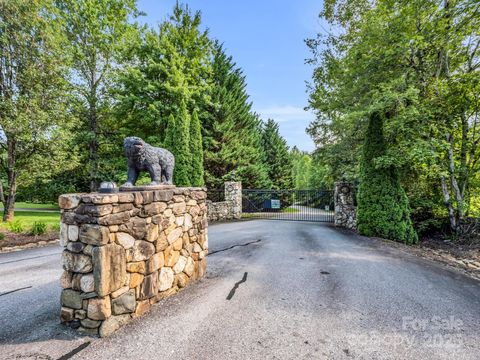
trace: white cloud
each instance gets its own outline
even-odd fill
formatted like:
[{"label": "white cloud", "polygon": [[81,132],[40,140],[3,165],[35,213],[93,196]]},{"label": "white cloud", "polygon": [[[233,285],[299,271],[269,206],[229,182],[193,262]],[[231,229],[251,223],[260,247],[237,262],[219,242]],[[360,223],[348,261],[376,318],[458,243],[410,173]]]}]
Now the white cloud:
[{"label": "white cloud", "polygon": [[278,122],[301,121],[310,121],[314,119],[314,114],[310,112],[304,110],[303,108],[290,105],[284,105],[282,106],[274,106],[258,110],[258,112],[264,120],[271,118]]}]

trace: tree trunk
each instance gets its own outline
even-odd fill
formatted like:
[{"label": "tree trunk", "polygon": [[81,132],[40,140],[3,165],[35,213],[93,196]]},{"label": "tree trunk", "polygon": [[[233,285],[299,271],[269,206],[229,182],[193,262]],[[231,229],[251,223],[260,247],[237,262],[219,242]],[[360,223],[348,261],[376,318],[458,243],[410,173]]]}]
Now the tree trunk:
[{"label": "tree trunk", "polygon": [[[456,217],[457,215],[458,220],[462,220],[463,218],[464,207],[463,196],[457,181],[457,173],[455,165],[455,160],[453,150],[453,145],[452,136],[449,134],[447,134],[447,142],[449,143],[448,154],[449,166],[450,180],[457,204],[457,211]],[[463,176],[461,173],[459,177]]]},{"label": "tree trunk", "polygon": [[455,213],[452,205],[448,188],[447,182],[444,176],[442,176],[441,179],[442,190],[444,197],[445,206],[446,206],[448,211],[451,229],[454,231],[458,230],[457,229],[457,223]]},{"label": "tree trunk", "polygon": [[4,193],[3,184],[0,180],[0,201],[5,207],[5,198]]},{"label": "tree trunk", "polygon": [[16,195],[16,181],[15,176],[14,174],[14,178],[10,186],[6,200],[4,204],[4,209],[3,220],[4,222],[8,221],[12,221],[14,218],[15,197]]},{"label": "tree trunk", "polygon": [[12,221],[14,218],[14,211],[16,192],[16,180],[17,176],[15,168],[16,156],[16,141],[8,139],[7,142],[7,174],[8,194],[4,203],[4,208],[3,221]]}]

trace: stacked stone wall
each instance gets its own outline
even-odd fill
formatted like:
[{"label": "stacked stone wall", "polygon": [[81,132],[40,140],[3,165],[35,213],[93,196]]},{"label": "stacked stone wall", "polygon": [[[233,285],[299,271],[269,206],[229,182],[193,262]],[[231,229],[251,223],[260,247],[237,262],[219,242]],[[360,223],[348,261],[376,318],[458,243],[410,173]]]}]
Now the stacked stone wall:
[{"label": "stacked stone wall", "polygon": [[123,192],[116,194],[76,194],[62,195],[59,199],[62,216],[60,241],[64,249],[62,256],[63,274],[61,278],[61,321],[87,334],[107,336],[134,317],[144,314],[153,304],[166,297],[174,294],[193,280],[200,278],[205,274],[208,249],[206,190],[202,188],[174,188],[176,189],[134,192]]},{"label": "stacked stone wall", "polygon": [[335,209],[334,220],[336,226],[354,230],[356,229],[356,217],[355,194],[355,185],[350,182],[336,182],[335,185]]},{"label": "stacked stone wall", "polygon": [[210,222],[230,220],[234,218],[232,210],[232,206],[231,202],[227,201],[218,202],[214,202],[207,200],[208,214],[208,218]]},{"label": "stacked stone wall", "polygon": [[207,201],[208,213],[208,218],[210,222],[219,221],[229,220],[236,219],[241,219],[242,215],[242,186],[241,182],[226,182],[224,185],[225,201],[217,202]]}]

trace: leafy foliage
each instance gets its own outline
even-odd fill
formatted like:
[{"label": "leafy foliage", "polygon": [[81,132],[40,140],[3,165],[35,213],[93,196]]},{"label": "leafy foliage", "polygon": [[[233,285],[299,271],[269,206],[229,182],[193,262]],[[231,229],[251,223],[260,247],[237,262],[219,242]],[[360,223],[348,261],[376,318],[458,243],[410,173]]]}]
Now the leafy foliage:
[{"label": "leafy foliage", "polygon": [[71,111],[80,121],[76,131],[75,144],[80,147],[80,152],[83,156],[83,163],[87,165],[88,174],[84,175],[90,183],[90,190],[95,191],[104,176],[108,178],[112,176],[111,168],[112,162],[105,163],[104,159],[110,159],[117,146],[112,146],[112,137],[116,137],[115,145],[121,144],[121,140],[112,124],[112,97],[108,94],[113,84],[113,74],[120,65],[122,61],[120,54],[125,41],[130,38],[135,29],[129,22],[130,18],[137,15],[136,0],[63,0],[56,3],[63,23],[63,31],[69,39],[66,48],[71,60],[70,73],[70,82],[73,89],[72,94]]},{"label": "leafy foliage", "polygon": [[7,194],[4,206],[4,220],[12,220],[18,183],[31,184],[31,179],[48,178],[76,164],[76,159],[69,151],[68,145],[73,121],[67,115],[67,101],[68,97],[66,77],[68,60],[64,51],[65,39],[61,31],[57,11],[51,1],[43,0],[14,0],[0,2],[0,157],[0,161],[7,186],[5,190]]},{"label": "leafy foliage", "polygon": [[[308,153],[300,151],[297,147],[293,147],[290,154],[292,165],[292,173],[294,184],[294,188],[299,190],[304,189],[332,189],[334,180],[331,178],[329,168],[324,163],[324,159],[317,154],[312,155]],[[336,181],[339,178],[335,178]]]},{"label": "leafy foliage", "polygon": [[1,148],[0,201],[6,193],[5,219],[12,219],[15,199],[40,202],[56,202],[60,193],[94,191],[101,181],[108,180],[120,183],[126,181],[125,160],[121,145],[125,136],[139,136],[152,145],[166,147],[176,155],[175,181],[179,185],[221,188],[225,180],[238,179],[248,188],[290,187],[292,176],[287,170],[290,158],[285,142],[276,131],[272,132],[272,143],[262,140],[263,122],[253,110],[246,89],[246,79],[241,70],[204,28],[201,13],[177,2],[171,15],[155,29],[135,23],[139,14],[135,0],[31,0],[0,1],[0,73],[15,75],[0,78],[0,142]]},{"label": "leafy foliage", "polygon": [[[119,72],[118,85],[115,89],[115,96],[117,100],[116,109],[117,118],[123,123],[124,130],[127,134],[141,137],[153,145],[160,145],[165,139],[165,133],[168,118],[172,115],[178,120],[179,116],[183,116],[182,101],[186,106],[190,117],[194,108],[200,108],[207,102],[210,85],[211,61],[211,42],[206,31],[201,31],[201,12],[192,12],[188,6],[184,6],[177,3],[170,18],[163,22],[158,30],[148,29],[140,29],[123,52],[128,64]],[[203,114],[199,113],[200,121],[203,121]]]},{"label": "leafy foliage", "polygon": [[34,222],[29,233],[34,236],[44,235],[47,231],[47,224],[44,222]]},{"label": "leafy foliage", "polygon": [[9,230],[14,233],[21,233],[24,231],[24,227],[23,222],[18,219],[17,219],[7,222]]},{"label": "leafy foliage", "polygon": [[[383,130],[387,145],[386,152],[376,162],[385,169],[390,166],[396,169],[414,205],[414,215],[425,211],[433,216],[448,216],[452,230],[456,232],[469,210],[469,195],[476,185],[474,174],[478,173],[480,153],[478,146],[480,139],[478,130],[480,105],[478,94],[480,79],[479,35],[480,22],[478,3],[472,0],[438,2],[416,0],[405,2],[388,0],[368,1],[326,0],[321,15],[336,31],[307,41],[313,55],[309,63],[315,66],[310,92],[310,106],[318,115],[308,130],[318,147],[318,152],[334,178],[356,179],[360,173],[359,167],[369,115],[377,111],[385,115]],[[443,206],[443,214],[438,209]]]}]

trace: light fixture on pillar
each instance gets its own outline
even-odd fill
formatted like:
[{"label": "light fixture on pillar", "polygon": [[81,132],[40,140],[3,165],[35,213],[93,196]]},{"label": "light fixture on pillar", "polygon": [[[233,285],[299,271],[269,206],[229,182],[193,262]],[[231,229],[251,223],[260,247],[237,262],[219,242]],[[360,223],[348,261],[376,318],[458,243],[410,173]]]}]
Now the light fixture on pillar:
[{"label": "light fixture on pillar", "polygon": [[106,182],[102,182],[100,186],[99,191],[101,193],[117,193],[119,189],[118,188],[116,184],[113,182],[110,181]]}]

